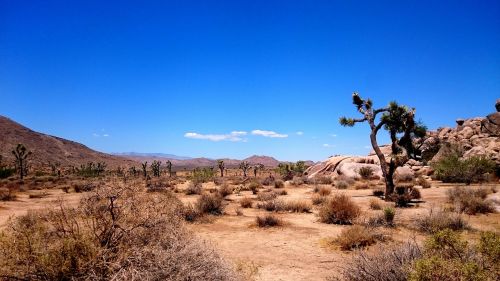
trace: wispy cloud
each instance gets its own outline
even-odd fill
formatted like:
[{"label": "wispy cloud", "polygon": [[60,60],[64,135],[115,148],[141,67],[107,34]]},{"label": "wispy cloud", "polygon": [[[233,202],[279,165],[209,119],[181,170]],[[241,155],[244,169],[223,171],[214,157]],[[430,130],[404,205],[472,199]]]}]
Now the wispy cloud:
[{"label": "wispy cloud", "polygon": [[326,143],[322,145],[322,146],[326,148],[330,148],[334,147],[334,145]]},{"label": "wispy cloud", "polygon": [[304,134],[302,131],[298,131],[297,130],[296,135],[301,136]]},{"label": "wispy cloud", "polygon": [[110,135],[106,133],[101,135],[102,134],[94,133],[93,132],[92,136],[97,138],[102,137],[109,137]]},{"label": "wispy cloud", "polygon": [[253,135],[256,135],[265,137],[276,138],[286,138],[289,136],[286,134],[281,134],[273,131],[259,130],[254,130],[250,133]]},{"label": "wispy cloud", "polygon": [[247,132],[243,131],[234,131],[228,134],[201,134],[193,132],[189,132],[184,134],[184,137],[188,138],[195,139],[207,140],[216,142],[221,141],[230,141],[234,142],[245,141],[247,140],[241,137],[247,135]]},{"label": "wispy cloud", "polygon": [[366,149],[372,149],[372,146],[367,146],[369,145],[363,147]]},{"label": "wispy cloud", "polygon": [[337,137],[337,134],[330,134],[331,137]]}]

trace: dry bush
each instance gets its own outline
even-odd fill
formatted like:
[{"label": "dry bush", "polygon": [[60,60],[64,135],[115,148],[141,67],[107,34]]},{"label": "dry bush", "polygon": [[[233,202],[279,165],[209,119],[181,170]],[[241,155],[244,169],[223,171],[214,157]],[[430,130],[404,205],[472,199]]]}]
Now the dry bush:
[{"label": "dry bush", "polygon": [[280,180],[275,180],[274,183],[274,188],[278,189],[280,188],[284,188],[285,186],[285,185],[284,181]]},{"label": "dry bush", "polygon": [[364,181],[360,181],[360,182],[355,183],[354,188],[356,190],[360,190],[371,189],[375,186],[372,183]]},{"label": "dry bush", "polygon": [[333,182],[332,178],[329,176],[317,176],[319,177],[315,177],[314,180],[315,183],[320,184],[331,185]]},{"label": "dry bush", "polygon": [[304,181],[302,177],[298,176],[294,176],[290,183],[295,186],[300,186],[304,184]]},{"label": "dry bush", "polygon": [[332,241],[336,244],[339,245],[342,250],[350,250],[363,248],[374,244],[378,241],[384,241],[388,239],[388,238],[374,229],[363,226],[355,225],[349,227],[342,230],[340,235]]},{"label": "dry bush", "polygon": [[197,220],[200,216],[200,214],[196,208],[191,204],[189,204],[183,208],[183,215],[185,220],[189,222],[193,222]]},{"label": "dry bush", "polygon": [[267,201],[275,199],[278,196],[276,192],[272,191],[270,192],[262,192],[257,194],[257,200],[262,201]]},{"label": "dry bush", "polygon": [[262,185],[267,186],[275,185],[274,184],[275,180],[274,177],[266,177],[266,178],[262,180]]},{"label": "dry bush", "polygon": [[275,195],[282,196],[286,195],[289,193],[284,189],[279,189],[272,191],[277,194]]},{"label": "dry bush", "polygon": [[462,212],[470,215],[474,215],[478,213],[491,213],[495,212],[495,210],[492,202],[486,199],[487,195],[492,192],[491,189],[483,188],[474,189],[470,188],[459,187],[455,187],[447,191],[448,201],[453,204],[456,212],[462,213]]},{"label": "dry bush", "polygon": [[344,180],[337,180],[334,182],[334,186],[338,189],[346,189],[350,186],[348,182]]},{"label": "dry bush", "polygon": [[352,224],[354,220],[360,215],[360,209],[347,195],[343,194],[337,194],[332,197],[325,202],[321,207],[319,211],[319,217],[320,221],[324,223],[335,224]]},{"label": "dry bush", "polygon": [[168,193],[146,193],[135,187],[114,186],[98,188],[84,197],[77,208],[65,207],[61,201],[59,208],[49,211],[29,212],[25,215],[12,220],[0,236],[0,274],[3,280],[237,280],[238,278],[229,265],[208,245],[195,237],[183,226],[180,201]]},{"label": "dry bush", "polygon": [[416,184],[422,186],[422,188],[427,189],[427,188],[431,188],[431,183],[422,176],[419,176],[416,180]]},{"label": "dry bush", "polygon": [[233,192],[233,188],[226,184],[224,184],[218,188],[217,192],[222,198],[226,197],[232,194]]},{"label": "dry bush", "polygon": [[240,206],[243,208],[252,208],[253,203],[252,199],[248,197],[245,197],[240,200]]},{"label": "dry bush", "polygon": [[382,197],[385,193],[384,189],[380,188],[381,187],[376,187],[372,192],[373,196],[380,197]]},{"label": "dry bush", "polygon": [[331,188],[327,187],[323,187],[325,186],[318,188],[316,192],[321,196],[326,196],[330,195],[332,191]]},{"label": "dry bush", "polygon": [[374,174],[374,169],[368,166],[364,166],[364,167],[359,168],[358,173],[361,177],[361,178],[367,180],[365,179],[370,179]]},{"label": "dry bush", "polygon": [[370,199],[369,204],[370,209],[375,210],[380,210],[382,209],[382,205],[379,200],[375,199]]},{"label": "dry bush", "polygon": [[220,195],[216,193],[217,194],[202,194],[200,198],[196,201],[195,207],[197,211],[201,214],[222,215],[224,210],[223,199]]},{"label": "dry bush", "polygon": [[454,231],[458,231],[463,230],[470,229],[469,225],[461,215],[453,213],[442,211],[444,210],[438,210],[430,209],[428,214],[420,216],[416,219],[415,225],[418,230],[425,233],[432,234],[445,229],[450,229]]},{"label": "dry bush", "polygon": [[29,198],[32,199],[38,199],[46,197],[49,195],[47,192],[36,192],[38,193],[33,193],[29,194]]},{"label": "dry bush", "polygon": [[74,191],[77,193],[85,192],[89,192],[97,188],[98,187],[96,184],[92,183],[75,183],[73,186]]},{"label": "dry bush", "polygon": [[186,189],[185,190],[185,194],[188,195],[198,195],[202,193],[202,184],[200,183],[196,183],[190,182]]},{"label": "dry bush", "polygon": [[15,201],[17,197],[14,191],[11,191],[13,190],[5,187],[1,187],[3,188],[0,188],[0,201]]},{"label": "dry bush", "polygon": [[308,201],[304,200],[295,200],[291,201],[285,201],[283,204],[283,208],[285,211],[301,213],[307,213],[311,212],[312,207],[310,203]]},{"label": "dry bush", "polygon": [[[341,274],[342,280],[355,281],[406,281],[410,270],[410,265],[414,261],[422,256],[422,252],[417,243],[413,241],[409,241],[399,245],[394,244],[389,246],[385,245],[375,246],[374,250],[369,252],[360,250],[355,253],[351,259],[342,268]],[[331,280],[336,280],[332,278]]]},{"label": "dry bush", "polygon": [[220,177],[214,177],[213,180],[214,184],[218,186],[223,185],[225,182],[224,178]]},{"label": "dry bush", "polygon": [[327,199],[327,197],[326,196],[322,196],[318,194],[313,194],[311,198],[313,206],[314,205],[320,205],[324,203]]},{"label": "dry bush", "polygon": [[408,207],[411,202],[416,199],[421,199],[421,195],[419,190],[415,188],[414,188],[412,184],[401,184],[395,187],[395,191],[390,197],[391,201],[395,202],[396,207]]},{"label": "dry bush", "polygon": [[281,226],[283,225],[283,221],[279,218],[274,215],[270,214],[268,214],[264,216],[263,217],[259,216],[256,217],[256,223],[258,227],[274,227]]},{"label": "dry bush", "polygon": [[257,204],[257,208],[266,210],[267,211],[274,211],[276,212],[283,211],[285,206],[283,201],[274,199],[272,200],[270,200],[262,202]]},{"label": "dry bush", "polygon": [[259,189],[263,188],[262,187],[262,186],[259,182],[255,181],[253,181],[248,185],[248,189],[252,191],[253,194],[257,194]]}]

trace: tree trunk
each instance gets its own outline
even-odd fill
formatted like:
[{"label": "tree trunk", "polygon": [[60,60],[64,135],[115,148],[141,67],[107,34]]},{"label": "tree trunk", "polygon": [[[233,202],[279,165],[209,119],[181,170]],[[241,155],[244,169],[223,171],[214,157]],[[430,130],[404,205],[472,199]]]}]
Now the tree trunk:
[{"label": "tree trunk", "polygon": [[372,133],[370,134],[370,138],[372,146],[376,154],[379,159],[382,172],[386,185],[385,197],[386,201],[388,200],[389,196],[393,193],[394,189],[393,176],[392,178],[393,171],[391,174],[390,172],[387,165],[385,157],[380,148],[377,142],[376,136],[377,130],[376,132],[375,126],[372,126]]}]

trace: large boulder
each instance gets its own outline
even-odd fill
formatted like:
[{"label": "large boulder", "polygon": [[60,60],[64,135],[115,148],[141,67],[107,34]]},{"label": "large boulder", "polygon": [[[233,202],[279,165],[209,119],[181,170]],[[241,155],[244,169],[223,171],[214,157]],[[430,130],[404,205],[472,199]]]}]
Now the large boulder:
[{"label": "large boulder", "polygon": [[490,135],[496,136],[500,136],[500,112],[496,112],[487,116],[487,118],[482,121],[481,126],[481,132],[486,133]]},{"label": "large boulder", "polygon": [[339,176],[343,176],[351,178],[360,178],[359,171],[360,169],[364,167],[368,167],[372,169],[374,175],[379,176],[377,177],[382,177],[382,171],[379,165],[373,164],[360,163],[348,162],[344,162],[340,163],[336,170],[336,174]]},{"label": "large boulder", "polygon": [[412,167],[408,166],[403,166],[397,168],[394,174],[394,178],[397,180],[402,181],[409,181],[414,179],[415,175],[415,171],[410,168]]}]

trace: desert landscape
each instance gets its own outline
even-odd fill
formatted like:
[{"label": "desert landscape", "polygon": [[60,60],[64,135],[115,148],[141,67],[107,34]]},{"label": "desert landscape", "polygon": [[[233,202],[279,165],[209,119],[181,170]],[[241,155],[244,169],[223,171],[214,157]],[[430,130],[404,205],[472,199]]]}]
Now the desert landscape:
[{"label": "desert landscape", "polygon": [[0,281],[199,281],[500,281],[500,2],[496,1],[252,1],[52,1],[0,1]]}]

